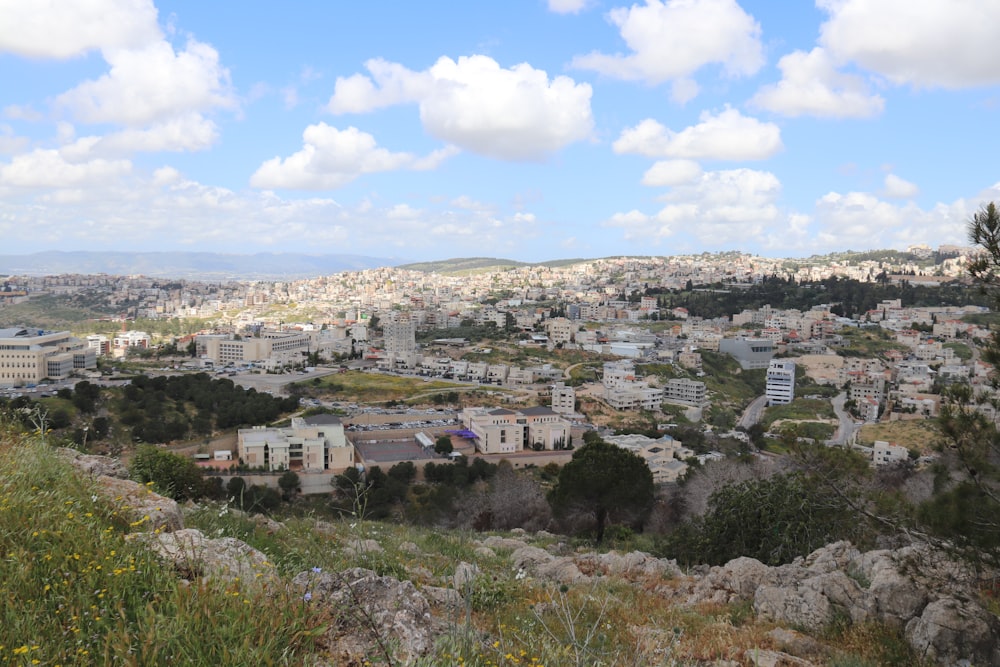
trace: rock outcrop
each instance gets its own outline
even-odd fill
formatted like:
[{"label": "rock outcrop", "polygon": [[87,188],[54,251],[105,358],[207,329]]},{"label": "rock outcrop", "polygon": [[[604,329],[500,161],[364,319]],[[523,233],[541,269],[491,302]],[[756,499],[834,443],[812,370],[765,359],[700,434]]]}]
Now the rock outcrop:
[{"label": "rock outcrop", "polygon": [[393,661],[407,665],[430,651],[442,628],[431,614],[427,598],[409,581],[401,581],[358,567],[338,573],[304,571],[295,576],[291,583],[309,604],[326,605],[337,622],[325,635],[325,652],[332,660],[331,665],[363,664],[366,659],[386,659],[385,652],[390,652]]}]

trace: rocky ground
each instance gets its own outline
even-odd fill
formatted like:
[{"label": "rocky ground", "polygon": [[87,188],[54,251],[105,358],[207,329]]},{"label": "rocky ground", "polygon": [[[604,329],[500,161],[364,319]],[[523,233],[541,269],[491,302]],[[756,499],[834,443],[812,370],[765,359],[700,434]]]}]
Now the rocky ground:
[{"label": "rocky ground", "polygon": [[[982,591],[993,578],[929,546],[916,544],[897,549],[862,552],[847,542],[830,544],[786,566],[770,567],[750,558],[738,558],[720,567],[700,567],[684,572],[672,561],[640,553],[575,551],[549,533],[526,534],[517,530],[507,536],[485,535],[474,544],[476,557],[491,561],[506,559],[513,577],[543,580],[564,587],[584,586],[596,579],[613,578],[680,606],[697,609],[707,605],[745,605],[759,621],[775,626],[768,633],[768,648],[748,647],[734,659],[715,661],[715,665],[822,665],[830,662],[830,645],[812,636],[837,623],[859,624],[874,621],[899,629],[916,654],[940,665],[1000,665],[1000,620],[984,605]],[[308,569],[282,581],[262,552],[232,537],[211,537],[194,528],[185,528],[184,508],[125,477],[124,468],[115,460],[66,452],[77,467],[98,481],[98,487],[128,508],[139,539],[146,541],[183,579],[215,579],[250,587],[264,584],[289,586],[301,593],[303,600],[340,612],[340,621],[329,628],[323,642],[329,665],[362,663],[364,656],[391,652],[393,660],[406,664],[430,653],[455,616],[467,609],[466,598],[481,569],[477,562],[458,561],[446,578],[415,566],[406,577],[384,576],[359,566],[334,573]],[[635,635],[647,639],[651,654],[662,649],[666,628],[645,627],[637,617]],[[383,550],[377,540],[359,539],[343,547],[360,556]],[[283,524],[260,516],[252,518],[267,532],[283,531]],[[419,547],[410,542],[396,547],[419,557]],[[337,531],[337,526],[317,523],[316,531]]]}]

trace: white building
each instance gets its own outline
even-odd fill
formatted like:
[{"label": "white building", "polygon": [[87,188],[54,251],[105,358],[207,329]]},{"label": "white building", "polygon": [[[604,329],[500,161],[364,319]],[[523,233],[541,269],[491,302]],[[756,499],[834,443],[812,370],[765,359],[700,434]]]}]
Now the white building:
[{"label": "white building", "polygon": [[262,467],[268,471],[291,470],[310,472],[326,471],[341,472],[354,465],[354,448],[346,438],[343,426],[338,418],[328,415],[319,415],[309,419],[293,418],[291,428],[271,428],[259,427],[238,430],[238,454],[241,461],[250,467]]},{"label": "white building", "polygon": [[909,450],[903,446],[893,445],[884,441],[875,441],[873,448],[873,464],[877,466],[881,466],[904,462],[908,460],[909,456]]},{"label": "white building", "polygon": [[567,386],[562,381],[554,384],[552,388],[551,409],[555,412],[561,414],[571,414],[575,413],[575,388]]},{"label": "white building", "polygon": [[72,337],[69,331],[55,332],[24,328],[0,329],[0,386],[19,386],[37,383],[45,379],[64,379],[74,372],[96,368],[96,351],[82,340]]},{"label": "white building", "polygon": [[791,403],[794,398],[795,380],[795,363],[785,359],[770,360],[767,370],[766,381],[766,396],[768,405],[781,405]]}]

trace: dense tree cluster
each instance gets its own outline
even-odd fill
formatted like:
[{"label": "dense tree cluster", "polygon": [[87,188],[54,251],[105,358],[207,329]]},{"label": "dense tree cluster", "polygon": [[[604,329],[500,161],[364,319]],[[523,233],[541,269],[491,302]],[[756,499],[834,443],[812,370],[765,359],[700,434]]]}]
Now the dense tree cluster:
[{"label": "dense tree cluster", "polygon": [[806,310],[819,303],[834,304],[833,313],[859,319],[868,311],[874,309],[883,300],[900,299],[904,307],[978,304],[987,305],[988,301],[979,290],[957,281],[939,286],[914,285],[904,281],[899,284],[889,283],[886,276],[874,282],[864,282],[834,276],[821,281],[802,283],[775,275],[747,288],[728,287],[722,284],[711,286],[691,286],[684,290],[664,290],[652,287],[646,290],[647,296],[658,296],[659,307],[669,309],[683,307],[693,316],[708,318],[728,317],[745,309],[755,310],[767,304],[778,309],[793,309]]},{"label": "dense tree cluster", "polygon": [[217,430],[268,423],[297,408],[297,399],[284,399],[240,387],[228,379],[212,379],[205,373],[189,375],[149,377],[139,376],[123,389],[122,399],[119,403],[119,418],[122,424],[130,427],[134,440],[146,442],[169,442],[196,435],[207,435]]}]

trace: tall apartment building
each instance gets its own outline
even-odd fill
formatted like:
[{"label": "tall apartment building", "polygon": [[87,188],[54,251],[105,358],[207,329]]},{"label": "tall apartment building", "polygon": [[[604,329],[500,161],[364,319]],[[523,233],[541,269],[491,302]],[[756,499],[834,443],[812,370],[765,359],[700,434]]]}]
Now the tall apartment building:
[{"label": "tall apartment building", "polygon": [[64,379],[74,372],[96,368],[96,352],[85,341],[72,337],[69,331],[55,332],[24,328],[0,329],[0,386],[18,386],[37,383],[45,379]]},{"label": "tall apartment building", "polygon": [[554,384],[552,388],[551,409],[555,412],[561,414],[571,414],[575,413],[575,388],[567,386],[562,381]]},{"label": "tall apartment building", "polygon": [[781,405],[791,403],[794,398],[795,380],[795,363],[785,359],[776,359],[771,361],[767,369],[766,380],[766,396],[768,405]]},{"label": "tall apartment building", "polygon": [[390,355],[406,355],[416,351],[415,332],[415,322],[406,314],[394,320],[387,320],[382,322],[385,354]]}]

